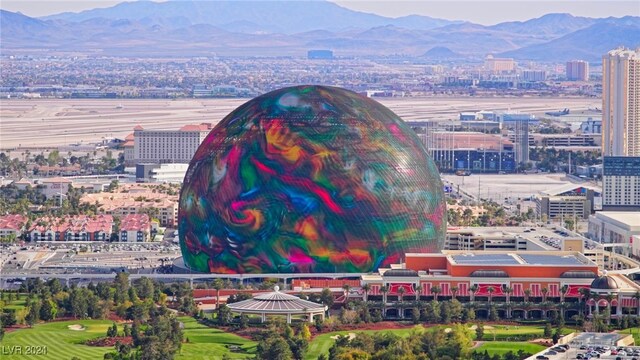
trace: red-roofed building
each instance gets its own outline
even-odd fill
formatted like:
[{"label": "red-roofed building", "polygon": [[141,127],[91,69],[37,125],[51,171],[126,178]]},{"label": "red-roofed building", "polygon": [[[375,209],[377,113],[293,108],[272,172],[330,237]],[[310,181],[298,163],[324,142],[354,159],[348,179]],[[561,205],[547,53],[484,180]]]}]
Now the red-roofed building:
[{"label": "red-roofed building", "polygon": [[135,154],[134,147],[135,149],[134,133],[131,133],[125,137],[125,141],[121,145],[124,151],[124,156],[125,166],[135,166]]},{"label": "red-roofed building", "polygon": [[8,215],[0,216],[0,239],[5,239],[13,237],[17,238],[21,236],[24,229],[24,226],[27,220],[25,216],[17,214],[12,214]]},{"label": "red-roofed building", "polygon": [[44,217],[37,219],[28,231],[31,241],[106,241],[110,240],[114,223],[112,215],[98,215],[94,216],[80,215],[68,216],[62,218]]},{"label": "red-roofed building", "polygon": [[150,240],[150,237],[152,226],[149,216],[146,214],[130,214],[123,217],[120,224],[119,235],[119,240],[122,242],[146,242]]}]

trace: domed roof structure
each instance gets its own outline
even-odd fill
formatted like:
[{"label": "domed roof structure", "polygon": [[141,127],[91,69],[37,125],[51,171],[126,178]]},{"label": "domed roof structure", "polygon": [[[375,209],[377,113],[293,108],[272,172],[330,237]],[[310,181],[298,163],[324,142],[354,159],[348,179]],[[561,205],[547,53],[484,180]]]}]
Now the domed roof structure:
[{"label": "domed roof structure", "polygon": [[191,162],[181,191],[178,221],[180,243],[185,263],[191,270],[215,273],[299,273],[370,272],[400,261],[406,252],[438,252],[444,241],[446,226],[446,211],[442,184],[437,168],[413,130],[387,108],[373,100],[340,88],[317,86],[298,86],[274,91],[247,102],[225,117],[202,142]]},{"label": "domed roof structure", "polygon": [[417,271],[409,269],[391,269],[383,273],[384,278],[385,277],[418,277],[419,275]]},{"label": "domed roof structure", "polygon": [[260,314],[263,323],[268,315],[287,315],[287,323],[291,323],[291,319],[292,315],[303,315],[308,318],[311,323],[315,315],[321,315],[324,320],[324,314],[327,309],[324,305],[301,299],[295,296],[280,292],[277,285],[273,292],[261,294],[249,299],[227,305],[232,312],[243,314]]},{"label": "domed roof structure", "polygon": [[313,311],[322,311],[326,310],[324,305],[301,299],[299,297],[280,292],[278,287],[276,286],[273,292],[265,293],[257,295],[252,298],[235,303],[228,304],[228,306],[232,311],[239,312],[248,312],[251,310],[256,312],[279,313]]},{"label": "domed roof structure", "polygon": [[616,280],[612,277],[605,274],[605,275],[597,277],[598,278],[594,279],[590,286],[592,290],[615,290],[619,289],[619,286]]}]

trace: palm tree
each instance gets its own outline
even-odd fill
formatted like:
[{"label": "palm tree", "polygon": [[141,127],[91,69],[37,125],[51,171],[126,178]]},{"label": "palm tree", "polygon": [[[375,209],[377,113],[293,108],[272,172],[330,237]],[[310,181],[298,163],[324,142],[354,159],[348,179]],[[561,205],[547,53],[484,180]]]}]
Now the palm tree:
[{"label": "palm tree", "polygon": [[564,303],[565,299],[565,296],[568,289],[569,288],[568,285],[563,285],[561,288],[560,293],[561,303]]},{"label": "palm tree", "polygon": [[529,289],[525,289],[523,293],[524,293],[525,302],[528,302],[529,300],[529,298],[531,294],[531,290]]},{"label": "palm tree", "polygon": [[343,287],[342,287],[345,293],[345,304],[348,304],[349,297],[351,288],[352,287],[348,284],[344,284]]},{"label": "palm tree", "polygon": [[438,294],[441,293],[441,288],[438,286],[432,286],[430,290],[431,292],[434,296],[434,300],[437,301],[438,299]]},{"label": "palm tree", "polygon": [[636,292],[633,296],[633,297],[636,301],[637,308],[637,312],[636,316],[640,316],[640,291],[636,291]]},{"label": "palm tree", "polygon": [[362,287],[362,289],[364,293],[364,302],[366,303],[368,300],[368,294],[371,289],[371,286],[367,283],[365,283]]},{"label": "palm tree", "polygon": [[506,316],[507,318],[511,318],[511,306],[510,297],[513,292],[513,289],[510,287],[508,286],[504,288],[503,292],[505,293],[506,297]]},{"label": "palm tree", "polygon": [[386,305],[387,301],[387,294],[389,290],[390,289],[386,286],[381,286],[379,290],[383,295],[383,305]]},{"label": "palm tree", "polygon": [[452,296],[453,299],[456,299],[456,296],[459,290],[460,289],[456,286],[452,286],[450,289]]},{"label": "palm tree", "polygon": [[541,290],[541,291],[543,298],[543,302],[546,302],[547,299],[547,295],[549,291],[549,289],[545,287],[544,286]]},{"label": "palm tree", "polygon": [[528,319],[528,313],[531,307],[531,303],[527,301],[525,301],[523,305],[524,318],[525,320]]},{"label": "palm tree", "polygon": [[403,287],[399,287],[397,291],[398,297],[398,303],[399,301],[398,308],[398,313],[400,318],[403,318],[404,316],[404,311],[402,306],[403,300],[403,296],[405,293],[405,288]]},{"label": "palm tree", "polygon": [[471,293],[471,301],[472,303],[475,299],[475,295],[479,288],[477,284],[473,284],[469,289],[469,290]]},{"label": "palm tree", "polygon": [[513,292],[513,288],[506,286],[503,291],[505,293],[506,297],[506,302],[509,303],[510,303],[510,297]]},{"label": "palm tree", "polygon": [[585,302],[590,298],[590,294],[591,292],[589,288],[579,288],[579,290],[578,290],[580,294],[579,300],[580,314],[584,315],[584,307],[582,304],[583,299]]},{"label": "palm tree", "polygon": [[487,288],[487,291],[489,295],[489,306],[491,306],[492,300],[492,295],[495,291],[494,287],[491,286]]},{"label": "palm tree", "polygon": [[406,290],[405,291],[404,287],[399,287],[397,291],[398,297],[399,304],[403,302],[403,295],[405,294]]},{"label": "palm tree", "polygon": [[600,295],[596,293],[589,291],[589,297],[595,301],[596,307],[596,314],[594,315],[599,315],[600,312],[599,305],[598,303],[600,299]]},{"label": "palm tree", "polygon": [[219,278],[215,278],[217,279],[214,279],[212,286],[216,291],[216,309],[219,308],[220,304],[220,290],[224,288],[224,284],[222,280]]},{"label": "palm tree", "polygon": [[420,298],[420,294],[423,289],[423,286],[419,284],[415,288],[415,301],[418,302]]},{"label": "palm tree", "polygon": [[607,325],[609,325],[611,320],[612,312],[611,314],[612,307],[611,302],[615,299],[615,295],[611,294],[607,294],[606,296],[608,313],[607,320]]}]

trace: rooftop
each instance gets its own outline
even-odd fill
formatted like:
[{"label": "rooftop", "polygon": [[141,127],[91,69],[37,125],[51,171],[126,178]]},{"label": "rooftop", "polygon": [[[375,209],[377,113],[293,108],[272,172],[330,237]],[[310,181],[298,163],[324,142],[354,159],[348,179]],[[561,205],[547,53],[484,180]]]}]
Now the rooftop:
[{"label": "rooftop", "polygon": [[559,256],[557,255],[542,255],[522,254],[517,255],[522,259],[528,264],[545,265],[583,265],[584,263],[574,255]]},{"label": "rooftop", "polygon": [[0,216],[0,229],[7,229],[18,230],[22,228],[25,223],[27,219],[23,215],[17,214],[6,215]]},{"label": "rooftop", "polygon": [[451,257],[454,263],[462,265],[487,265],[485,264],[494,265],[515,265],[522,264],[511,254],[478,254],[471,253],[467,254],[453,255]]},{"label": "rooftop", "polygon": [[150,217],[146,214],[130,214],[123,217],[121,221],[120,228],[121,231],[140,231],[149,230],[150,226]]},{"label": "rooftop", "polygon": [[280,292],[277,286],[274,292],[266,293],[258,295],[251,299],[229,304],[227,305],[231,310],[236,312],[259,313],[278,313],[282,314],[287,313],[307,313],[317,311],[325,311],[324,305],[301,299],[295,296]]},{"label": "rooftop", "polygon": [[538,252],[534,251],[513,252],[491,252],[483,251],[473,252],[443,251],[448,254],[452,264],[465,265],[493,265],[497,266],[508,265],[532,265],[555,266],[571,266],[594,265],[591,261],[584,257],[572,252],[560,252],[546,253],[543,251]]},{"label": "rooftop", "polygon": [[100,231],[110,233],[112,230],[114,222],[112,215],[97,215],[95,216],[79,215],[73,216],[66,216],[62,218],[48,217],[42,217],[37,219],[28,231],[37,231],[41,233],[46,232],[50,230],[54,232],[71,232],[75,233],[82,232],[91,233]]},{"label": "rooftop", "polygon": [[629,227],[638,227],[640,223],[640,212],[636,212],[612,211],[597,211],[593,216],[597,219],[607,220],[620,223],[622,225]]},{"label": "rooftop", "polygon": [[602,189],[598,187],[593,186],[584,184],[567,184],[565,185],[540,192],[544,195],[553,196],[561,196],[568,193],[574,193],[578,195],[586,196],[589,189],[597,193],[601,193]]}]

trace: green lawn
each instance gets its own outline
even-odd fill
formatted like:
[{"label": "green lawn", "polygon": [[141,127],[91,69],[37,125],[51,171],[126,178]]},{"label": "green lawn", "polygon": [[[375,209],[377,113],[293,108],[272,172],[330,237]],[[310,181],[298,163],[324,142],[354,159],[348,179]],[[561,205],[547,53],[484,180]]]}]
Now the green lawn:
[{"label": "green lawn", "polygon": [[[545,347],[534,344],[530,344],[526,342],[508,342],[499,340],[505,340],[516,335],[530,335],[534,334],[542,337],[544,326],[530,326],[522,325],[514,326],[490,325],[494,329],[486,329],[484,335],[484,341],[492,340],[495,332],[496,341],[491,341],[482,346],[483,353],[485,348],[491,352],[493,348],[489,344],[493,344],[496,348],[492,351],[497,351],[501,354],[505,353],[510,350],[516,351],[520,349],[534,353],[543,349]],[[322,352],[326,354],[335,340],[330,337],[340,334],[340,335],[346,335],[351,332],[356,334],[360,332],[372,333],[377,332],[388,332],[393,333],[399,336],[408,336],[412,328],[405,329],[375,330],[369,330],[361,331],[357,330],[326,333],[318,336],[312,340],[304,360],[315,360]],[[571,329],[563,329],[563,334],[568,334],[574,331]],[[443,330],[451,326],[443,325],[436,326]],[[473,329],[471,332],[475,338],[475,332]],[[468,326],[472,326],[471,322]]]},{"label": "green lawn", "polygon": [[485,349],[492,357],[494,354],[503,355],[509,351],[516,353],[520,350],[533,354],[534,354],[546,348],[541,345],[524,342],[515,342],[493,341],[488,341],[473,350],[476,352],[484,353]]},{"label": "green lawn", "polygon": [[[5,334],[2,344],[3,349],[2,360],[16,359],[24,359],[26,355],[6,355],[15,346],[20,346],[25,353],[25,346],[45,346],[47,350],[46,355],[38,356],[29,356],[30,359],[45,359],[60,360],[71,359],[74,355],[84,360],[102,359],[105,353],[113,351],[114,347],[96,347],[88,346],[81,344],[86,340],[105,336],[107,329],[113,323],[108,320],[78,320],[72,321],[54,322],[36,325],[32,328],[22,329]],[[228,353],[232,358],[241,359],[252,357],[257,344],[254,342],[220,330],[208,328],[197,323],[192,317],[182,317],[178,319],[184,323],[184,337],[189,339],[189,343],[184,343],[177,359],[193,359],[214,360],[221,359],[223,354]],[[233,353],[228,350],[227,345],[236,345],[243,349],[246,353]],[[68,325],[77,325],[85,326],[84,330],[80,331],[70,330]],[[123,326],[119,326],[120,331]]]},{"label": "green lawn", "polygon": [[[515,326],[509,325],[510,326],[500,325],[487,325],[494,328],[485,329],[483,340],[493,340],[495,333],[495,341],[507,341],[514,336],[527,335],[535,335],[539,337],[543,337],[544,330],[544,326],[532,325],[519,325]],[[562,333],[565,335],[574,332],[575,330],[568,328],[563,328]],[[554,327],[553,331],[555,331]]]},{"label": "green lawn", "polygon": [[[184,323],[184,339],[189,339],[189,343],[183,343],[181,351],[177,359],[195,359],[212,360],[221,359],[223,354],[228,353],[232,358],[243,359],[252,357],[256,349],[257,343],[230,333],[226,333],[221,330],[210,328],[200,324],[193,317],[180,317],[179,320]],[[243,349],[246,353],[234,353],[229,351],[227,345],[236,345]]]},{"label": "green lawn", "polygon": [[624,334],[632,334],[635,340],[635,344],[640,344],[640,327],[633,327],[635,328],[631,328],[619,331],[619,333]]},{"label": "green lawn", "polygon": [[[94,347],[83,345],[82,342],[94,338],[105,336],[107,328],[113,323],[107,320],[75,320],[73,321],[54,322],[36,325],[32,328],[18,330],[5,334],[2,344],[4,352],[1,359],[24,359],[27,357],[30,359],[50,359],[61,360],[70,359],[74,356],[84,359],[102,359],[105,352],[113,351],[113,348]],[[46,347],[46,355],[34,356],[28,356],[24,355],[27,346],[42,346]],[[22,347],[23,355],[7,355],[12,347]],[[69,325],[82,325],[85,329],[81,331],[77,331],[69,329]]]},{"label": "green lawn", "polygon": [[[47,346],[47,352],[46,356],[31,356],[35,359],[47,359],[64,360],[76,356],[82,359],[101,359],[106,352],[114,351],[112,347],[92,347],[81,344],[86,340],[103,336],[112,322],[107,320],[77,320],[34,325],[33,328],[14,331],[6,334],[2,343],[3,349],[9,349],[13,346]],[[179,319],[184,325],[184,337],[189,339],[189,343],[184,343],[177,359],[189,359],[220,360],[225,353],[236,359],[244,359],[253,357],[256,349],[257,343],[220,330],[206,327],[190,317],[180,317]],[[401,336],[408,336],[412,328],[403,329],[375,330],[360,330],[343,331],[321,334],[311,341],[305,360],[316,359],[319,354],[327,353],[334,341],[331,337],[340,334],[386,332]],[[494,331],[497,340],[503,340],[513,335],[534,334],[542,334],[544,328],[540,326],[508,326],[498,326],[485,330],[485,341],[492,339]],[[543,348],[538,345],[518,342],[486,341],[477,351],[489,350],[490,353],[496,352],[502,354],[508,351],[522,349],[529,352],[537,352]],[[3,354],[2,359],[23,359],[24,355],[12,355]],[[85,330],[79,331],[69,330],[68,325],[83,325]],[[240,353],[231,352],[228,348],[231,344],[239,347],[244,351]],[[443,330],[449,326],[439,325]],[[572,332],[567,328],[566,333]]]},{"label": "green lawn", "polygon": [[378,332],[388,332],[403,337],[408,336],[412,328],[405,329],[374,330],[362,330],[340,331],[322,334],[316,337],[310,342],[308,350],[305,356],[305,360],[315,360],[321,354],[327,354],[329,349],[335,341],[332,337],[338,335],[347,335],[350,333],[358,334],[359,333],[368,333],[370,334]]},{"label": "green lawn", "polygon": [[26,301],[27,295],[25,294],[15,294],[13,295],[17,297],[13,301],[9,303],[8,300],[8,295],[5,295],[5,304],[4,308],[6,309],[10,309],[17,310],[24,308],[26,305]]}]

